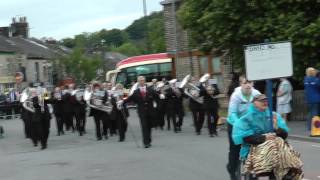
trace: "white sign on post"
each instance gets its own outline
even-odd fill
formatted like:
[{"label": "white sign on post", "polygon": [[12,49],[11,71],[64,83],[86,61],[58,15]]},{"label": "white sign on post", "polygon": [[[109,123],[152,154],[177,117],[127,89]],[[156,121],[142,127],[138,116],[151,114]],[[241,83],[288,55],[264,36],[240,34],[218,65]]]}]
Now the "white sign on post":
[{"label": "white sign on post", "polygon": [[274,43],[258,44],[245,46],[245,52],[246,74],[247,78],[252,81],[255,80],[261,80],[293,76],[292,51],[292,47],[291,42],[281,42],[279,43]]}]

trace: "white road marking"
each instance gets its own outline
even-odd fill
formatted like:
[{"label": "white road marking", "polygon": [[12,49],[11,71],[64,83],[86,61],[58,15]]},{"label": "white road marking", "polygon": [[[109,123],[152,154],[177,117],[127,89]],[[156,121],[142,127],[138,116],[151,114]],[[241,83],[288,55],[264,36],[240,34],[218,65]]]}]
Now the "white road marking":
[{"label": "white road marking", "polygon": [[320,176],[316,176],[319,178],[320,180]]},{"label": "white road marking", "polygon": [[[320,148],[320,145],[311,145],[312,147],[316,147]],[[318,177],[319,177],[319,176],[318,175]]]},{"label": "white road marking", "polygon": [[302,178],[304,179],[301,180],[310,180],[308,179]]}]

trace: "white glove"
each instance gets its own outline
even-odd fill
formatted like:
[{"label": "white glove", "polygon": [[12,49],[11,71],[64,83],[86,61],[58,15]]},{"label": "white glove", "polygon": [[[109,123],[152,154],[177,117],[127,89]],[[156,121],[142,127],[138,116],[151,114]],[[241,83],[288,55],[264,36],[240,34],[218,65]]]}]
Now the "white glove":
[{"label": "white glove", "polygon": [[165,99],[165,95],[164,94],[160,94],[159,97],[161,99]]}]

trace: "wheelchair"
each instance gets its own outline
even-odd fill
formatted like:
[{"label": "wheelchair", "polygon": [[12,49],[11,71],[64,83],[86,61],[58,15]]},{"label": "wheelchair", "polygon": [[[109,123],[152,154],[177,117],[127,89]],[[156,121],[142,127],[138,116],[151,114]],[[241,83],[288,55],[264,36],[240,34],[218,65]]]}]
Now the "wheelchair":
[{"label": "wheelchair", "polygon": [[239,162],[238,169],[236,175],[237,173],[237,180],[259,180],[260,177],[269,177],[269,180],[276,180],[276,178],[274,177],[272,172],[260,174],[258,176],[257,174],[245,173],[244,170],[245,159],[243,159],[239,160]]}]

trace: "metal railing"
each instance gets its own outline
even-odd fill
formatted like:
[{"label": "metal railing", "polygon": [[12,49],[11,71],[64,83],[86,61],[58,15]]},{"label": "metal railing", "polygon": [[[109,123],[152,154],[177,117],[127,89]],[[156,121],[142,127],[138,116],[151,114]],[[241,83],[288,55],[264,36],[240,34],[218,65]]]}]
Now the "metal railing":
[{"label": "metal railing", "polygon": [[304,90],[297,90],[293,92],[292,97],[292,108],[291,117],[290,117],[292,121],[303,121],[307,119],[307,105],[304,98]]}]

